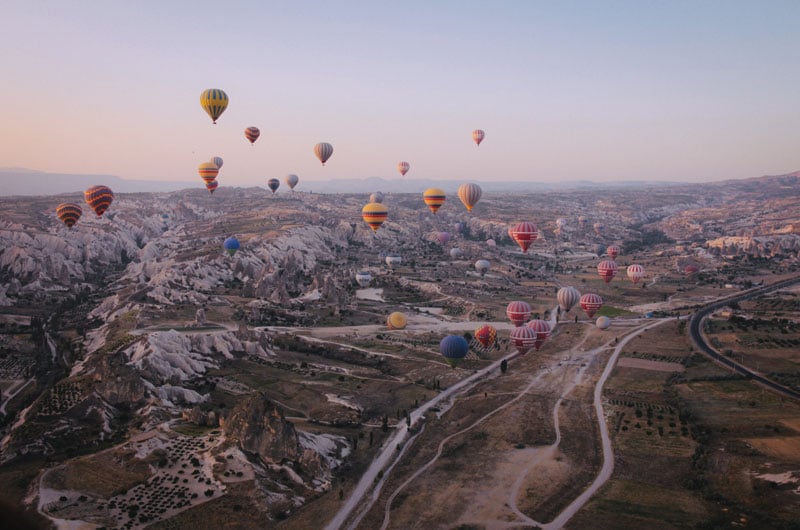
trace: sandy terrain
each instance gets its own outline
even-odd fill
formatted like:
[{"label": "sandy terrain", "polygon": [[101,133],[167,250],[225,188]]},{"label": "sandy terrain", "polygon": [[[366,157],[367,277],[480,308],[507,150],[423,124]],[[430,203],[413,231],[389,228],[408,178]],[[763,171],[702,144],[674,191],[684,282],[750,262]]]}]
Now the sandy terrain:
[{"label": "sandy terrain", "polygon": [[673,363],[626,357],[622,357],[617,364],[620,367],[632,368],[657,371],[672,372],[682,372],[685,370],[684,366],[678,363]]}]

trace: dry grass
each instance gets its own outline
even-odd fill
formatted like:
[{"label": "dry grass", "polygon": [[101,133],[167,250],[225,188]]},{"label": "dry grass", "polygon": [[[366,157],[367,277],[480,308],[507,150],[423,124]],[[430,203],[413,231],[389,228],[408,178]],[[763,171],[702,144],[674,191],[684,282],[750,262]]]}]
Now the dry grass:
[{"label": "dry grass", "polygon": [[58,468],[54,469],[47,474],[44,481],[44,485],[53,489],[77,491],[105,498],[125,492],[134,486],[145,481],[151,475],[150,466],[153,458],[142,460],[135,458],[132,452],[108,451],[87,457],[73,460]]}]

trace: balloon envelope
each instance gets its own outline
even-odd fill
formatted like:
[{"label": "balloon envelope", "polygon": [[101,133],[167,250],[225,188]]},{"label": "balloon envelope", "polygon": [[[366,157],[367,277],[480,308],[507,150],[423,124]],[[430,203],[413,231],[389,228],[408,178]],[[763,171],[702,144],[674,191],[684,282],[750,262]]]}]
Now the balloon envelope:
[{"label": "balloon envelope", "polygon": [[485,137],[485,131],[484,131],[480,129],[477,129],[472,132],[472,137],[475,144],[479,146]]},{"label": "balloon envelope", "polygon": [[210,117],[214,123],[227,108],[229,99],[226,93],[219,89],[207,89],[202,92],[200,98],[200,103],[202,107]]},{"label": "balloon envelope", "polygon": [[221,157],[217,156],[218,157],[214,157],[209,161],[216,165],[218,169],[222,169],[224,161]]},{"label": "balloon envelope", "polygon": [[384,199],[384,195],[381,191],[376,191],[370,195],[370,202],[375,203],[383,203]]},{"label": "balloon envelope", "polygon": [[602,330],[608,329],[611,325],[611,321],[608,317],[604,316],[600,316],[596,321],[596,327]]},{"label": "balloon envelope", "polygon": [[529,247],[538,237],[538,229],[532,222],[521,222],[511,227],[509,231],[509,235],[520,247],[525,254]]},{"label": "balloon envelope", "polygon": [[406,175],[410,168],[410,164],[408,162],[402,161],[397,164],[397,168],[401,175],[404,176]]},{"label": "balloon envelope", "polygon": [[387,327],[392,330],[400,330],[405,328],[407,324],[407,319],[406,315],[400,312],[392,312],[387,318]]},{"label": "balloon envelope", "polygon": [[633,264],[627,267],[627,275],[630,280],[635,284],[639,282],[645,275],[645,271],[643,266],[639,264]]},{"label": "balloon envelope", "polygon": [[358,271],[355,277],[357,284],[362,287],[366,287],[370,284],[372,277],[370,272],[366,271]]},{"label": "balloon envelope", "polygon": [[213,193],[217,188],[219,183],[215,180],[211,180],[213,181],[206,182],[205,186],[209,192],[213,194]]},{"label": "balloon envelope", "polygon": [[474,336],[477,341],[483,346],[487,348],[493,346],[496,340],[497,333],[497,329],[490,325],[484,325],[474,330]]},{"label": "balloon envelope", "polygon": [[562,312],[568,312],[580,299],[580,292],[575,287],[567,286],[559,289],[557,293],[557,300]]},{"label": "balloon envelope", "polygon": [[401,256],[393,255],[388,255],[390,256],[386,256],[385,261],[387,265],[391,268],[393,268],[399,266],[402,262],[402,258]]},{"label": "balloon envelope", "polygon": [[285,177],[285,181],[288,187],[292,190],[293,190],[298,183],[300,178],[296,175],[294,174],[290,174]]},{"label": "balloon envelope", "polygon": [[84,193],[84,197],[86,202],[95,212],[98,217],[101,217],[111,204],[114,198],[114,195],[111,189],[103,185],[96,185],[87,189]]},{"label": "balloon envelope", "polygon": [[455,335],[448,335],[441,340],[440,345],[440,351],[447,361],[453,368],[468,354],[469,346],[466,340],[463,336]]},{"label": "balloon envelope", "polygon": [[370,227],[373,231],[377,231],[380,226],[384,223],[388,216],[388,209],[383,205],[379,203],[367,203],[362,209],[362,217],[364,220]]},{"label": "balloon envelope", "polygon": [[72,203],[62,203],[57,206],[56,211],[57,217],[70,229],[78,221],[82,214],[82,210],[80,206]]},{"label": "balloon envelope", "polygon": [[489,269],[490,267],[490,261],[483,259],[476,261],[474,265],[476,271],[480,273],[482,277]]},{"label": "balloon envelope", "polygon": [[269,189],[273,192],[273,194],[276,192],[280,185],[280,181],[276,178],[272,178],[268,181],[267,185]]},{"label": "balloon envelope", "polygon": [[543,320],[535,319],[527,323],[527,327],[533,330],[536,334],[536,339],[534,342],[534,348],[538,351],[546,340],[548,339],[551,333],[551,329],[549,323]]},{"label": "balloon envelope", "polygon": [[327,160],[332,156],[333,152],[333,147],[330,143],[322,142],[315,145],[314,149],[314,153],[316,157],[320,160],[323,166],[324,166]]},{"label": "balloon envelope", "polygon": [[580,301],[580,305],[589,318],[592,318],[597,311],[601,308],[603,304],[603,300],[599,295],[591,293],[581,295]]},{"label": "balloon envelope", "polygon": [[514,325],[518,327],[523,325],[528,319],[531,313],[531,307],[527,302],[521,301],[514,301],[508,304],[506,312],[509,319]]},{"label": "balloon envelope", "polygon": [[618,270],[616,263],[612,260],[604,260],[599,263],[597,267],[598,273],[604,281],[605,283],[609,283],[616,275]]},{"label": "balloon envelope", "polygon": [[218,177],[219,170],[218,166],[213,162],[203,162],[198,167],[198,174],[206,183],[216,179],[217,175]]},{"label": "balloon envelope", "polygon": [[250,141],[251,144],[254,144],[257,139],[258,139],[260,135],[260,130],[256,127],[252,126],[246,128],[244,132],[246,139]]},{"label": "balloon envelope", "polygon": [[479,185],[471,183],[465,183],[460,186],[457,193],[459,198],[466,208],[470,212],[480,199],[482,195],[482,190]]},{"label": "balloon envelope", "polygon": [[426,205],[428,205],[429,209],[435,214],[438,210],[444,203],[446,199],[446,196],[444,191],[438,188],[430,188],[425,191],[423,195],[423,199]]},{"label": "balloon envelope", "polygon": [[240,248],[240,243],[236,237],[232,236],[228,238],[223,242],[223,249],[232,257]]},{"label": "balloon envelope", "polygon": [[520,354],[525,354],[535,345],[537,338],[537,332],[526,326],[521,326],[513,329],[510,334],[510,339],[512,343],[516,347]]}]

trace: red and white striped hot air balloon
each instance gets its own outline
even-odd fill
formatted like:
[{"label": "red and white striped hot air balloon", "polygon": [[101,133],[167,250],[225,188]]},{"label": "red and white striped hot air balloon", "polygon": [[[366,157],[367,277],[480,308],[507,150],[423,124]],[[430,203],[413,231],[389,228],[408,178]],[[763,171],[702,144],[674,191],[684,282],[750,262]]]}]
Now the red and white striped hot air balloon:
[{"label": "red and white striped hot air balloon", "polygon": [[524,354],[534,347],[537,340],[537,332],[526,326],[521,326],[513,329],[510,334],[510,339],[513,345],[516,347],[520,354]]},{"label": "red and white striped hot air balloon", "polygon": [[531,312],[531,307],[527,302],[521,301],[514,301],[508,304],[506,312],[509,319],[514,325],[518,327],[523,325],[529,319]]},{"label": "red and white striped hot air balloon", "polygon": [[509,228],[508,234],[520,247],[525,254],[529,247],[538,237],[538,229],[532,222],[521,222]]},{"label": "red and white striped hot air balloon", "polygon": [[536,334],[536,339],[534,343],[534,348],[538,351],[551,334],[551,329],[549,323],[540,319],[536,319],[527,323],[527,327],[533,330]]},{"label": "red and white striped hot air balloon", "polygon": [[256,127],[252,126],[246,128],[244,134],[247,140],[254,144],[257,139],[258,139],[260,135],[260,130]]},{"label": "red and white striped hot air balloon", "polygon": [[397,168],[401,175],[401,176],[405,176],[407,172],[408,172],[410,168],[410,164],[406,161],[402,161],[397,164]]},{"label": "red and white striped hot air balloon", "polygon": [[627,267],[627,275],[630,280],[635,284],[639,282],[645,275],[645,271],[643,266],[638,264],[633,264]]},{"label": "red and white striped hot air balloon", "polygon": [[609,283],[615,276],[617,274],[618,268],[616,264],[613,260],[604,260],[599,263],[597,267],[598,274],[602,277],[605,283]]},{"label": "red and white striped hot air balloon", "polygon": [[472,132],[472,136],[473,140],[478,147],[483,140],[485,136],[485,132],[481,129],[477,129]]},{"label": "red and white striped hot air balloon", "polygon": [[589,318],[592,318],[597,311],[601,308],[603,304],[603,300],[599,295],[591,293],[581,295],[580,301],[580,305]]},{"label": "red and white striped hot air balloon", "polygon": [[620,247],[616,245],[611,245],[607,247],[606,252],[607,254],[612,260],[616,260],[616,257],[619,255],[620,251]]}]

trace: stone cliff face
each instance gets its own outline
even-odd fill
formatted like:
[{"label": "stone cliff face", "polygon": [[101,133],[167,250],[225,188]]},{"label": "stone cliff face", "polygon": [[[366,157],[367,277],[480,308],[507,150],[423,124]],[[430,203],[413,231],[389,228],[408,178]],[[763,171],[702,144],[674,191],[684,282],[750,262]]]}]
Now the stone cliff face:
[{"label": "stone cliff face", "polygon": [[292,424],[286,420],[282,409],[270,401],[264,393],[258,393],[243,400],[220,422],[229,440],[233,441],[244,451],[257,456],[264,462],[268,464],[277,464],[298,461],[302,455],[297,432]]}]

